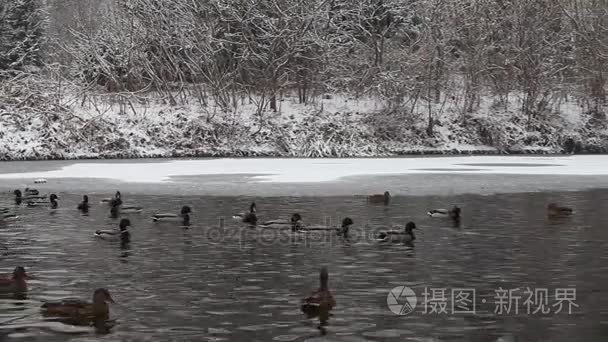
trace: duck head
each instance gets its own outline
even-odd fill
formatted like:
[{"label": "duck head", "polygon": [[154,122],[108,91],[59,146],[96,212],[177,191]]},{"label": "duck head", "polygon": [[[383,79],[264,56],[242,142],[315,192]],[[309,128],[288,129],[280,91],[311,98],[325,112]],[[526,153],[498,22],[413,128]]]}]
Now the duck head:
[{"label": "duck head", "polygon": [[192,212],[190,207],[188,206],[183,206],[181,209],[180,213],[183,215],[190,214]]},{"label": "duck head", "polygon": [[27,278],[27,274],[25,268],[21,266],[17,266],[14,270],[12,276],[14,280],[18,280],[19,281],[24,280]]},{"label": "duck head", "polygon": [[320,273],[320,288],[323,289],[328,289],[328,270],[325,266],[321,268]]},{"label": "duck head", "polygon": [[119,225],[120,231],[125,230],[132,225],[129,219],[124,218],[120,221]]},{"label": "duck head", "polygon": [[93,295],[93,307],[94,315],[97,316],[107,315],[109,311],[108,304],[111,303],[115,303],[108,290],[104,288],[98,288]]},{"label": "duck head", "polygon": [[291,221],[292,224],[294,224],[302,220],[302,218],[300,214],[298,213],[294,213],[291,217],[290,221]]},{"label": "duck head", "polygon": [[115,194],[115,199],[119,199],[121,198],[121,194],[120,191],[117,191]]},{"label": "duck head", "polygon": [[390,195],[389,191],[385,191],[383,195],[384,195],[384,201],[387,202],[388,202],[391,196]]},{"label": "duck head", "polygon": [[256,211],[256,206],[255,202],[252,202],[250,206],[250,211],[251,213],[255,213]]},{"label": "duck head", "polygon": [[51,202],[54,202],[58,200],[59,199],[57,195],[55,194],[51,194],[49,198]]},{"label": "duck head", "polygon": [[409,234],[411,234],[413,233],[413,229],[416,229],[416,224],[413,222],[411,221],[407,223],[405,227],[405,232]]},{"label": "duck head", "polygon": [[118,217],[119,213],[119,205],[116,203],[112,203],[112,205],[110,211],[111,217],[116,218]]},{"label": "duck head", "polygon": [[342,228],[348,228],[354,223],[352,219],[348,217],[347,217],[343,219],[342,224]]},{"label": "duck head", "polygon": [[87,195],[84,195],[83,198],[83,203],[88,203],[89,201],[89,199]]},{"label": "duck head", "polygon": [[17,198],[21,198],[22,197],[22,193],[21,191],[17,189],[18,190],[14,190],[13,194],[14,192],[14,194]]},{"label": "duck head", "polygon": [[450,217],[453,219],[460,219],[460,217],[461,209],[459,207],[455,206],[454,206],[450,212]]}]

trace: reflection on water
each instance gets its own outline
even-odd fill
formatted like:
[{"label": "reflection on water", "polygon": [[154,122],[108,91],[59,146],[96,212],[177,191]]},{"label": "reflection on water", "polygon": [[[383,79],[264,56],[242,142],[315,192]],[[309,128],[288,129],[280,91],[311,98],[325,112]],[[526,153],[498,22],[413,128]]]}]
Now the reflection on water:
[{"label": "reflection on water", "polygon": [[[355,222],[348,239],[321,232],[306,234],[250,228],[230,218],[233,213],[245,211],[253,198],[154,196],[133,196],[123,192],[125,203],[145,207],[142,214],[130,214],[132,242],[123,246],[119,241],[94,238],[95,230],[116,228],[119,220],[109,217],[109,207],[97,203],[103,196],[91,196],[92,207],[87,216],[75,210],[83,194],[59,193],[61,207],[53,214],[45,208],[18,208],[22,220],[0,226],[0,272],[10,272],[15,265],[23,265],[34,275],[27,298],[0,298],[0,341],[54,341],[107,339],[90,327],[80,327],[44,320],[38,310],[42,301],[73,297],[89,300],[94,288],[107,287],[118,304],[111,305],[111,317],[116,321],[109,331],[108,340],[153,341],[185,340],[300,341],[320,339],[319,322],[307,319],[300,310],[301,299],[318,287],[318,270],[321,265],[329,266],[329,286],[337,301],[327,326],[325,339],[347,341],[541,341],[604,340],[608,333],[608,301],[607,210],[608,191],[597,190],[573,193],[544,193],[485,196],[470,195],[454,197],[394,197],[389,207],[366,205],[364,197],[344,197],[256,198],[259,220],[286,218],[298,211],[308,224],[336,224],[349,215]],[[418,293],[419,303],[426,288],[475,288],[477,295],[476,314],[451,315],[424,314],[420,305],[409,316],[396,316],[387,307],[387,293],[396,286],[408,286]],[[525,315],[523,302],[519,301],[520,314],[495,315],[494,289],[576,287],[578,308],[571,314]],[[418,225],[414,246],[378,245],[369,238],[376,231],[393,227],[400,229],[411,219]],[[173,223],[152,223],[149,216],[156,211],[176,212],[183,205],[193,206],[192,226],[186,230]],[[464,210],[460,228],[454,228],[449,221],[426,217],[427,210],[457,204]],[[573,206],[575,217],[548,222],[543,208],[550,200]]]}]

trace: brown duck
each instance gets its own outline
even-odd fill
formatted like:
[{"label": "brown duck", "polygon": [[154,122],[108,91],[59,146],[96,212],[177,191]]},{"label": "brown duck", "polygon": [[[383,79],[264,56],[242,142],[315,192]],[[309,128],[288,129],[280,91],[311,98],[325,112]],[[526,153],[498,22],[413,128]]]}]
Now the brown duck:
[{"label": "brown duck", "polygon": [[336,306],[336,302],[328,287],[328,271],[326,267],[323,267],[320,272],[320,287],[309,296],[303,299],[301,309],[309,318],[319,316],[322,321],[326,321],[329,315],[329,312]]},{"label": "brown duck", "polygon": [[48,302],[42,305],[41,309],[44,315],[49,316],[65,317],[74,319],[80,321],[93,321],[102,319],[104,320],[109,318],[109,303],[115,303],[107,289],[101,288],[94,291],[92,304],[88,302],[78,299],[66,299],[56,302]]},{"label": "brown duck", "polygon": [[384,194],[374,194],[367,197],[367,202],[370,203],[381,204],[388,205],[390,201],[391,196],[389,192],[385,190]]},{"label": "brown duck", "polygon": [[571,216],[573,212],[573,209],[569,207],[561,206],[560,206],[555,203],[549,203],[547,207],[547,213],[549,217],[562,217]]},{"label": "brown duck", "polygon": [[26,279],[30,278],[27,274],[25,268],[21,266],[16,266],[11,276],[0,276],[0,293],[15,292],[27,292],[27,284]]}]

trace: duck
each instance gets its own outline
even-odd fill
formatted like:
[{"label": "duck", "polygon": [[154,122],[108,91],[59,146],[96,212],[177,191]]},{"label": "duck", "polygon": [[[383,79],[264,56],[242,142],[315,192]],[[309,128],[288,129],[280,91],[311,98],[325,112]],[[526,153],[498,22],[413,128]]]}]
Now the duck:
[{"label": "duck", "polygon": [[113,218],[118,218],[119,214],[119,206],[117,205],[112,205],[110,211],[110,217]]},{"label": "duck", "polygon": [[16,266],[14,270],[10,276],[0,276],[0,292],[4,293],[11,292],[9,293],[20,292],[27,292],[27,279],[29,278],[24,267],[20,266]]},{"label": "duck", "polygon": [[247,223],[254,225],[258,224],[257,223],[256,209],[256,205],[253,201],[250,206],[249,212],[242,214],[234,214],[233,218],[242,220],[242,222]]},{"label": "duck", "polygon": [[390,201],[391,196],[389,192],[390,191],[385,191],[384,194],[377,194],[369,195],[367,198],[367,202],[370,203],[374,203],[388,205]]},{"label": "duck", "polygon": [[129,243],[131,239],[131,235],[127,228],[131,227],[131,223],[129,219],[122,219],[119,224],[119,230],[98,230],[94,233],[96,237],[102,237],[105,235],[114,236],[119,235],[120,239],[122,243]]},{"label": "duck", "polygon": [[46,195],[27,195],[27,193],[24,197],[21,191],[17,189],[13,192],[15,196],[15,204],[20,205],[23,201],[27,201],[40,200],[46,199]]},{"label": "duck", "polygon": [[180,214],[166,213],[162,213],[153,215],[152,218],[153,222],[166,221],[179,221],[181,218],[183,226],[188,226],[190,223],[190,218],[189,214],[192,212],[190,206],[183,206],[181,209]]},{"label": "duck", "polygon": [[0,222],[5,221],[10,221],[15,220],[19,218],[19,216],[13,213],[11,213],[7,211],[6,212],[0,211]]},{"label": "duck", "polygon": [[121,205],[122,203],[121,195],[120,191],[118,191],[114,194],[116,195],[112,198],[106,198],[101,200],[101,203],[107,203],[111,206],[117,205]]},{"label": "duck", "polygon": [[115,303],[108,290],[104,288],[99,288],[94,291],[92,304],[84,300],[68,298],[55,302],[45,302],[41,307],[42,314],[46,316],[67,317],[81,321],[107,320],[109,317],[109,303]]},{"label": "duck", "polygon": [[297,230],[302,229],[302,217],[299,213],[295,213],[291,215],[290,220],[281,219],[266,221],[261,224],[264,228],[290,228],[294,231]]},{"label": "duck", "polygon": [[77,209],[83,212],[88,212],[89,208],[90,208],[89,199],[87,195],[84,195],[83,197],[83,201],[78,205]]},{"label": "duck", "polygon": [[[59,199],[56,194],[52,194],[49,196],[49,200],[51,208],[52,209],[56,209],[58,208],[58,204],[57,200]],[[45,205],[47,204],[47,202],[41,201],[28,201],[27,204],[30,207],[35,207]]]},{"label": "duck", "polygon": [[435,218],[450,218],[454,220],[459,220],[460,218],[461,209],[459,207],[455,206],[451,209],[434,209],[427,212],[428,215]]},{"label": "duck", "polygon": [[555,203],[549,203],[547,207],[547,213],[549,217],[562,217],[571,216],[573,213],[573,209],[569,207],[561,206]]},{"label": "duck", "polygon": [[311,295],[302,300],[301,311],[311,318],[318,316],[323,319],[327,319],[331,310],[336,306],[336,302],[328,286],[328,271],[327,267],[322,267],[320,271],[320,286],[317,290],[313,291]]},{"label": "duck", "polygon": [[24,192],[25,196],[37,196],[39,195],[39,191],[37,189],[33,189],[25,188]]},{"label": "duck", "polygon": [[120,212],[125,213],[140,213],[143,211],[143,207],[137,206],[120,206]]},{"label": "duck", "polygon": [[341,227],[337,229],[337,235],[340,236],[346,237],[348,236],[348,232],[350,228],[350,226],[354,223],[352,219],[348,217],[347,217],[343,219]]},{"label": "duck", "polygon": [[416,223],[409,221],[405,226],[404,231],[399,231],[393,230],[383,231],[379,233],[376,239],[379,242],[406,243],[411,242],[415,240],[415,236],[412,229],[416,229]]}]

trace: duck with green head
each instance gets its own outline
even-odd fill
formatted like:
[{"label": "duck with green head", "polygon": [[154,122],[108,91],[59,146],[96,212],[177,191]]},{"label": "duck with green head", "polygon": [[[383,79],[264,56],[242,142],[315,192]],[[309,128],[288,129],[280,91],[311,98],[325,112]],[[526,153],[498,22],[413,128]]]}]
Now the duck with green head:
[{"label": "duck with green head", "polygon": [[131,223],[129,219],[124,219],[124,218],[120,221],[118,230],[98,230],[94,233],[96,237],[107,237],[105,236],[111,237],[118,236],[122,243],[129,243],[131,240],[131,235],[129,231],[128,232],[128,227],[131,227]]},{"label": "duck with green head", "polygon": [[461,216],[461,209],[457,206],[455,206],[451,209],[434,209],[427,212],[427,213],[430,217],[437,218],[449,218],[456,221],[456,220],[460,220]]},{"label": "duck with green head", "polygon": [[237,214],[233,215],[233,218],[242,220],[242,222],[247,223],[252,225],[256,225],[258,219],[256,215],[257,210],[256,203],[252,201],[249,208],[249,212],[241,214]]},{"label": "duck with green head", "polygon": [[51,194],[49,197],[49,202],[42,201],[28,200],[27,202],[27,206],[30,207],[36,207],[45,206],[49,204],[50,202],[50,208],[53,209],[57,209],[58,207],[58,203],[59,197],[55,194]]},{"label": "duck with green head", "polygon": [[345,217],[342,222],[341,227],[337,229],[337,235],[339,236],[348,237],[348,233],[350,229],[350,228],[354,223],[352,219],[348,217]]},{"label": "duck with green head", "polygon": [[405,226],[403,231],[392,230],[384,231],[380,231],[376,239],[378,242],[401,243],[411,243],[416,239],[412,229],[416,229],[416,223],[409,221]]},{"label": "duck with green head", "polygon": [[181,221],[183,226],[190,226],[190,214],[193,212],[189,206],[183,206],[179,214],[167,213],[161,213],[153,215],[152,218],[153,222],[166,222],[164,221],[173,222],[177,222]]},{"label": "duck with green head", "polygon": [[110,198],[106,198],[101,200],[101,203],[106,203],[110,205],[110,206],[117,205],[121,205],[122,203],[122,199],[120,191],[116,191],[114,197]]},{"label": "duck with green head", "polygon": [[5,222],[15,220],[19,218],[20,217],[16,214],[11,212],[9,208],[0,208],[0,222]]},{"label": "duck with green head", "polygon": [[18,190],[14,190],[13,194],[15,195],[15,204],[19,205],[24,201],[29,202],[34,201],[38,201],[43,200],[47,198],[45,195],[38,195],[40,194],[34,195],[26,193],[24,196],[21,191],[17,189]]},{"label": "duck with green head", "polygon": [[87,195],[84,195],[83,198],[82,202],[78,205],[77,209],[85,213],[89,211],[90,206],[89,201],[89,199]]},{"label": "duck with green head", "polygon": [[260,225],[264,228],[281,229],[290,229],[293,231],[303,229],[302,216],[298,213],[293,213],[289,219],[290,220],[284,219],[279,219],[267,221],[264,222]]}]

